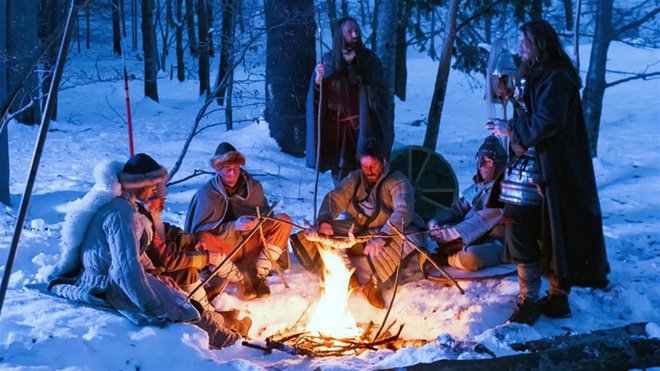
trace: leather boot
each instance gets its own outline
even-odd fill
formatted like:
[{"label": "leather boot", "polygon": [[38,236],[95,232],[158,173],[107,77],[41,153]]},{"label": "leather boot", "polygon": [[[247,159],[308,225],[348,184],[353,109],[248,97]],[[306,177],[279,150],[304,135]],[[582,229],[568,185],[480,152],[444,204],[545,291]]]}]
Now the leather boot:
[{"label": "leather boot", "polygon": [[534,325],[540,316],[540,313],[538,301],[526,300],[518,303],[511,316],[508,321],[530,325]]},{"label": "leather boot", "polygon": [[257,298],[265,298],[270,296],[271,292],[266,282],[266,277],[260,276],[256,276],[253,280],[253,287]]},{"label": "leather boot", "polygon": [[539,301],[540,312],[547,317],[552,318],[566,318],[571,316],[571,312],[569,304],[567,295],[556,294],[552,294],[544,297]]},{"label": "leather boot", "polygon": [[249,301],[255,299],[257,295],[252,282],[248,277],[248,275],[244,275],[244,279],[239,282],[237,286],[237,290],[236,294],[239,299],[245,301]]},{"label": "leather boot", "polygon": [[224,321],[223,325],[228,328],[238,333],[241,337],[246,338],[252,323],[251,317],[246,316],[242,319],[238,319],[239,311],[235,309],[225,311],[217,311],[222,316]]},{"label": "leather boot", "polygon": [[372,279],[366,283],[362,289],[363,292],[367,298],[368,302],[373,306],[377,308],[381,309],[385,308],[385,303],[380,286],[376,282],[376,281]]},{"label": "leather boot", "polygon": [[357,291],[361,286],[360,282],[356,273],[354,272],[351,276],[349,280],[349,289],[353,291]]},{"label": "leather boot", "polygon": [[219,349],[233,345],[241,336],[235,331],[223,325],[224,319],[219,313],[211,310],[206,310],[201,315],[201,320],[195,323],[197,326],[206,331],[209,337],[209,347],[212,349]]}]

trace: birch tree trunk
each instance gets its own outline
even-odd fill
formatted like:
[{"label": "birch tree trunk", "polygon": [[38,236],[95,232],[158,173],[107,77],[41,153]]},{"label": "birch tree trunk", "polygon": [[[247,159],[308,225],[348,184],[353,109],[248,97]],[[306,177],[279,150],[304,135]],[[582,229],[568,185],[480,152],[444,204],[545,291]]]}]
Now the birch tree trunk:
[{"label": "birch tree trunk", "polygon": [[583,109],[589,140],[589,147],[591,151],[592,157],[597,157],[597,146],[602,109],[602,105],[606,84],[606,66],[608,49],[611,41],[610,36],[612,29],[613,0],[603,0],[598,2],[596,16],[596,21],[595,32],[591,52],[589,66],[582,98],[583,102]]},{"label": "birch tree trunk", "polygon": [[445,34],[445,38],[443,44],[436,77],[434,93],[432,99],[428,117],[428,124],[424,140],[423,146],[433,151],[436,150],[440,124],[446,92],[449,75],[454,42],[456,37],[457,19],[459,0],[451,0],[448,5],[448,9]]}]

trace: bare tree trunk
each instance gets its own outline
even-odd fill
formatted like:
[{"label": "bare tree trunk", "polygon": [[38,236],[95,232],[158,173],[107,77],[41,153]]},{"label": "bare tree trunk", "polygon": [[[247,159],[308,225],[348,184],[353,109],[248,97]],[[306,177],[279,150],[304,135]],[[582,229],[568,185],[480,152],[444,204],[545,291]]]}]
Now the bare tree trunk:
[{"label": "bare tree trunk", "polygon": [[348,5],[348,1],[346,0],[341,0],[341,5],[342,17],[344,17],[349,16]]},{"label": "bare tree trunk", "polygon": [[336,0],[327,0],[328,11],[328,15],[330,22],[330,29],[332,34],[334,34],[335,25],[337,21]]},{"label": "bare tree trunk", "polygon": [[197,58],[199,53],[198,50],[197,41],[195,32],[195,28],[194,17],[196,8],[193,0],[185,0],[186,8],[186,19],[188,39],[190,50],[191,55],[193,58]]},{"label": "bare tree trunk", "polygon": [[[22,72],[27,68],[22,65],[30,62],[31,56],[38,47],[38,2],[27,1],[23,2],[8,0],[2,12],[6,12],[7,32],[0,32],[0,37],[6,37],[6,49],[1,51],[6,53],[5,57],[10,61],[9,66],[17,66],[14,68],[7,68],[7,84],[10,90],[24,82],[25,76]],[[40,90],[39,78],[35,68],[27,71],[30,76],[25,82],[23,88],[12,108],[11,112],[21,112],[14,118],[18,121],[27,124],[38,124],[40,120],[40,106],[39,102]]]},{"label": "bare tree trunk", "polygon": [[[137,4],[138,0],[131,0],[131,15],[132,41],[132,49],[133,51],[137,50],[138,41],[137,22]],[[89,9],[89,2],[85,8]],[[89,34],[89,30],[88,28],[88,32]]]},{"label": "bare tree trunk", "polygon": [[[222,80],[225,74],[230,70],[229,66],[231,62],[231,57],[234,51],[233,49],[235,28],[235,4],[234,0],[224,0],[223,4],[221,38],[221,45],[218,78],[218,83]],[[219,105],[224,105],[225,90],[221,88],[218,90],[217,101]],[[228,88],[232,84],[227,84]]]},{"label": "bare tree trunk", "polygon": [[120,5],[120,15],[122,27],[122,37],[124,37],[125,38],[127,36],[126,31],[125,11],[125,6],[124,0],[120,0],[119,7]]},{"label": "bare tree trunk", "polygon": [[176,0],[176,41],[176,47],[177,69],[177,79],[181,82],[185,81],[185,64],[184,60],[183,39],[183,27],[184,21],[182,12],[182,8],[183,0]]},{"label": "bare tree trunk", "polygon": [[[10,188],[9,190],[10,174],[9,149],[8,142],[8,130],[6,125],[0,119],[0,202],[8,206],[10,205]],[[8,15],[7,2],[12,0],[0,0],[0,51],[6,51],[9,20]],[[4,107],[11,98],[9,97],[8,72],[7,63],[0,63],[0,107]]]},{"label": "bare tree trunk", "polygon": [[[572,0],[563,0],[565,17],[565,26],[567,31],[571,31],[573,28],[574,23],[573,20],[573,7]],[[578,4],[578,8],[579,6],[580,0],[577,0]]]},{"label": "bare tree trunk", "polygon": [[579,74],[580,68],[579,42],[580,32],[581,8],[582,0],[577,0],[576,3],[575,16],[573,28],[574,32],[574,60],[576,69]]},{"label": "bare tree trunk", "polygon": [[533,20],[541,20],[543,16],[543,0],[532,0],[532,2],[530,10],[530,18]]},{"label": "bare tree trunk", "polygon": [[159,101],[157,83],[157,75],[158,71],[157,60],[156,46],[154,30],[153,13],[153,0],[142,0],[142,36],[145,67],[144,87],[146,96],[157,102]]},{"label": "bare tree trunk", "polygon": [[406,33],[412,11],[413,2],[409,0],[404,2],[404,4],[401,8],[397,29],[396,44],[396,57],[394,93],[400,100],[405,101],[406,97],[407,69],[407,46]]},{"label": "bare tree trunk", "polygon": [[214,26],[214,21],[213,14],[214,16],[213,7],[213,0],[207,0],[207,25],[208,33],[207,38],[208,45],[207,50],[210,57],[213,58],[215,57],[214,52],[214,40],[212,31],[215,27]]},{"label": "bare tree trunk", "polygon": [[198,24],[199,44],[198,48],[199,52],[198,73],[200,83],[199,94],[207,97],[210,92],[210,78],[209,65],[208,42],[207,4],[207,0],[197,0],[197,12]]},{"label": "bare tree trunk", "polygon": [[91,4],[87,3],[85,9],[86,7],[86,48],[89,49],[90,47],[90,35],[91,31],[90,24],[90,5]]},{"label": "bare tree trunk", "polygon": [[443,45],[436,78],[434,91],[428,117],[428,125],[425,136],[423,146],[433,151],[436,150],[440,124],[446,92],[449,75],[454,42],[456,37],[457,19],[459,0],[451,0],[448,5],[448,9],[446,25],[446,33]]},{"label": "bare tree trunk", "polygon": [[234,73],[232,68],[229,74],[227,81],[227,85],[225,101],[226,105],[225,106],[225,122],[227,131],[233,130],[233,100],[232,96],[233,92],[233,87]]},{"label": "bare tree trunk", "polygon": [[113,53],[116,55],[121,55],[121,39],[120,22],[119,5],[118,0],[112,0],[112,22],[113,44]]},{"label": "bare tree trunk", "polygon": [[[62,6],[59,0],[45,0],[40,2],[39,16],[39,26],[38,37],[41,43],[48,43],[47,39],[56,32],[59,23],[64,19],[66,15]],[[46,48],[43,54],[42,80],[41,87],[41,96],[46,98],[49,93],[52,82],[53,74],[57,58],[58,49],[54,47]],[[54,102],[52,109],[52,114],[51,119],[57,120],[57,91],[55,91],[53,97],[51,98]],[[46,99],[41,99],[41,110],[45,109],[46,103]]]},{"label": "bare tree trunk", "polygon": [[389,99],[394,97],[396,63],[397,41],[398,11],[398,1],[381,1],[377,9],[376,19],[377,19],[375,44],[374,51],[378,56],[382,63],[384,68],[385,78],[385,86],[387,86]]},{"label": "bare tree trunk", "polygon": [[608,49],[611,41],[610,36],[613,28],[612,23],[613,0],[603,0],[598,2],[596,16],[596,21],[595,32],[591,52],[585,87],[583,91],[583,107],[586,125],[589,138],[589,147],[591,151],[592,157],[597,157],[597,146],[602,109],[602,105],[606,84],[605,75]]},{"label": "bare tree trunk", "polygon": [[315,25],[313,0],[291,0],[284,2],[277,0],[265,0],[265,9],[267,36],[266,71],[266,108],[265,117],[269,124],[271,135],[277,142],[283,152],[297,156],[303,156],[305,150],[306,130],[306,98],[309,85],[309,72],[313,70],[315,65]]}]

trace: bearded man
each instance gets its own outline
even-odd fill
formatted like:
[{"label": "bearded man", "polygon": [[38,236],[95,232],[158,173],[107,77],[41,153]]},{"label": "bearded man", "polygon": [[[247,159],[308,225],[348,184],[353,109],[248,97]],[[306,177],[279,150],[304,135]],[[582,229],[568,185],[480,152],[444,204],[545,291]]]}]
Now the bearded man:
[{"label": "bearded man", "polygon": [[[306,141],[306,166],[316,169],[317,152],[320,156],[318,168],[322,173],[330,169],[335,186],[350,172],[358,168],[357,149],[366,139],[373,138],[379,141],[383,147],[386,158],[389,158],[394,138],[393,119],[393,103],[386,87],[382,63],[374,53],[362,44],[360,28],[354,18],[348,17],[339,19],[335,26],[332,50],[324,55],[321,63],[317,65],[311,80],[307,98],[306,121],[307,134]],[[319,150],[317,143],[319,132],[321,138]],[[319,106],[319,98],[323,99]]]},{"label": "bearded man", "polygon": [[[416,233],[425,226],[420,217],[414,213],[414,191],[411,183],[400,171],[391,171],[382,146],[376,140],[368,140],[359,148],[360,169],[353,171],[333,190],[326,195],[319,211],[318,222],[318,231],[319,235],[345,237],[352,227],[356,235],[379,235],[365,243],[357,243],[349,249],[335,249],[342,258],[348,269],[355,267],[358,258],[365,257],[369,265],[370,277],[359,277],[355,273],[351,278],[351,288],[356,289],[360,287],[371,305],[377,308],[385,308],[382,287],[394,274],[401,262],[412,256],[414,248],[409,241],[403,242],[403,257],[401,257],[401,246],[402,242],[390,223],[403,233]],[[318,252],[318,244],[310,241],[302,232],[291,237],[292,248],[302,266],[311,271],[318,271],[321,263]],[[425,242],[420,234],[408,237],[417,247],[425,247]],[[342,213],[346,218],[338,219]]]}]

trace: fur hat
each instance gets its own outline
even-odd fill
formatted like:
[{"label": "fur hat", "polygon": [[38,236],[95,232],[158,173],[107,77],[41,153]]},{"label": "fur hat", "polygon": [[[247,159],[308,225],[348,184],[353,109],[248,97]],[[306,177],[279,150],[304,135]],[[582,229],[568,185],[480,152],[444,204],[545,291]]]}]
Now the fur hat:
[{"label": "fur hat", "polygon": [[143,153],[138,153],[129,159],[125,164],[118,176],[120,182],[123,188],[130,189],[139,188],[160,183],[166,181],[169,175],[168,170],[159,164],[149,156]]},{"label": "fur hat", "polygon": [[237,163],[242,166],[245,165],[245,158],[243,154],[236,150],[234,146],[227,142],[221,142],[218,146],[213,157],[210,160],[210,164],[213,169],[217,171],[225,165],[231,163]]}]

